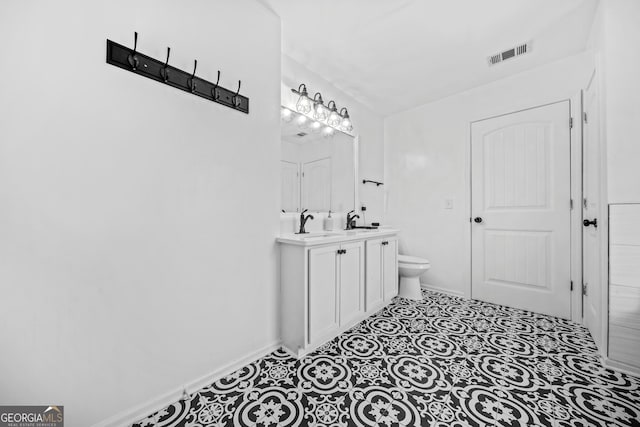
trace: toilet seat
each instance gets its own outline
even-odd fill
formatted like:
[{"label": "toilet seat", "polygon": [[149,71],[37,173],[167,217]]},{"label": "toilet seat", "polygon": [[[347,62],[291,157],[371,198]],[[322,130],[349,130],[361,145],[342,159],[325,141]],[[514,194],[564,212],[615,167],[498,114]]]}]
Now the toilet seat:
[{"label": "toilet seat", "polygon": [[417,257],[405,255],[398,255],[398,263],[409,264],[425,264],[429,265],[431,263],[426,259],[425,259]]}]

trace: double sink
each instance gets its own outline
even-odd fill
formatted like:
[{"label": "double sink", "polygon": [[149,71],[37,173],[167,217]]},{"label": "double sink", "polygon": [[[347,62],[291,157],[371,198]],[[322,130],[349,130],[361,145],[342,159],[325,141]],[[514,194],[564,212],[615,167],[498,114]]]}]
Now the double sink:
[{"label": "double sink", "polygon": [[297,237],[303,240],[310,240],[324,238],[328,237],[347,236],[351,236],[366,233],[378,231],[378,228],[356,228],[356,229],[333,231],[311,232],[303,234],[296,234]]}]

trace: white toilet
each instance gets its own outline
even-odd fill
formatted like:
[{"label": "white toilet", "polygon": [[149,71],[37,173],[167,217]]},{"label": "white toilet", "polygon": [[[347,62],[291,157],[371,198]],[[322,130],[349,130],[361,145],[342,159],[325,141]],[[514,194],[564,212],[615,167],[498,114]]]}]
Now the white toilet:
[{"label": "white toilet", "polygon": [[400,278],[399,291],[399,296],[405,298],[415,300],[422,300],[421,286],[420,285],[419,276],[430,268],[430,264],[428,260],[421,258],[405,255],[398,255],[398,266]]}]

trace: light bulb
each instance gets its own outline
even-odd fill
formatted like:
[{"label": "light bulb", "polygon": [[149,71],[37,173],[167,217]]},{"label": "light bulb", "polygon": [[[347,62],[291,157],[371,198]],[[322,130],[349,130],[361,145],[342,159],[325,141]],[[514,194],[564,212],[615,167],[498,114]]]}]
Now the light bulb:
[{"label": "light bulb", "polygon": [[316,103],[314,111],[314,118],[319,121],[326,121],[328,116],[328,110],[324,105],[320,103]]},{"label": "light bulb", "polygon": [[352,123],[351,122],[349,118],[344,118],[340,126],[342,130],[349,132],[353,129]]},{"label": "light bulb", "polygon": [[312,131],[312,132],[316,133],[320,131],[322,127],[322,124],[316,121],[315,121],[313,122],[312,122],[310,126],[309,126]]},{"label": "light bulb", "polygon": [[281,111],[281,118],[286,122],[292,122],[290,121],[294,118],[293,117],[292,111],[286,108],[282,108]]},{"label": "light bulb", "polygon": [[331,111],[331,112],[328,117],[327,122],[330,126],[337,127],[341,124],[342,118],[338,113],[337,111]]},{"label": "light bulb", "polygon": [[340,112],[342,119],[340,126],[341,130],[348,132],[350,132],[353,128],[348,111],[346,108],[342,108]]},{"label": "light bulb", "polygon": [[304,114],[308,114],[311,110],[312,108],[312,104],[311,100],[304,94],[300,96],[296,106],[297,111],[298,111]]},{"label": "light bulb", "polygon": [[334,129],[328,126],[323,128],[322,133],[323,137],[328,138],[334,135]]},{"label": "light bulb", "polygon": [[302,127],[306,124],[307,120],[308,120],[306,116],[304,116],[300,115],[296,120],[298,126]]}]

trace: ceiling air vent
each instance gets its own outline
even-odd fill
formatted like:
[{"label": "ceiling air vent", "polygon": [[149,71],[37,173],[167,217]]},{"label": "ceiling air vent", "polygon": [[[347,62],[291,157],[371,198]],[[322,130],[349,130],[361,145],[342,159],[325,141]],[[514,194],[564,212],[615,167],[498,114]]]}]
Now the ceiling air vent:
[{"label": "ceiling air vent", "polygon": [[490,66],[497,64],[504,61],[527,53],[531,51],[531,43],[527,42],[516,46],[510,49],[504,51],[500,53],[488,57],[488,62]]}]

